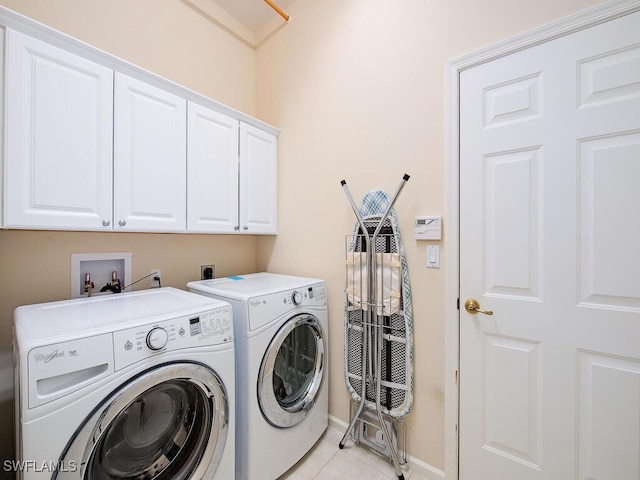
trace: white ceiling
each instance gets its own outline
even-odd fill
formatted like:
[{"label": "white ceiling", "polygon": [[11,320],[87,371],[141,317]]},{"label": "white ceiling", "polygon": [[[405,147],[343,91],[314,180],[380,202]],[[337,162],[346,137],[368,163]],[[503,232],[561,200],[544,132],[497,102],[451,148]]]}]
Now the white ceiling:
[{"label": "white ceiling", "polygon": [[[232,16],[252,31],[256,31],[272,18],[279,15],[276,11],[269,6],[264,0],[211,0],[216,4],[228,12]],[[273,0],[276,5],[286,12],[286,9],[296,0]]]}]

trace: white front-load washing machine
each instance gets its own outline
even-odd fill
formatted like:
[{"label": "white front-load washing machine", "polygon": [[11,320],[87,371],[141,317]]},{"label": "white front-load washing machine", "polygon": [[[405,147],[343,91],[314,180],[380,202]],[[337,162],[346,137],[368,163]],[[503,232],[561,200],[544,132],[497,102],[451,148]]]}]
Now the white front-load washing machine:
[{"label": "white front-load washing machine", "polygon": [[18,307],[14,315],[14,342],[16,397],[16,459],[12,466],[19,479],[146,480],[226,480],[234,478],[235,444],[235,372],[232,310],[228,303],[172,288],[148,290]]},{"label": "white front-load washing machine", "polygon": [[319,439],[328,426],[328,322],[326,288],[322,280],[265,273],[260,273],[187,283],[188,290],[228,301],[233,308],[236,337],[237,381],[236,480],[275,480],[303,457]]}]

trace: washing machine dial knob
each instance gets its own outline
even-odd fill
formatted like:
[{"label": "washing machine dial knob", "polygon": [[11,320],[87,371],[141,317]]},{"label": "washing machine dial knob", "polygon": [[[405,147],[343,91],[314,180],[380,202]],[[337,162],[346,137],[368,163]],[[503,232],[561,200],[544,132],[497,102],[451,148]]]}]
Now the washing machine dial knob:
[{"label": "washing machine dial knob", "polygon": [[291,296],[291,300],[294,305],[300,305],[302,302],[302,294],[298,291],[294,291]]},{"label": "washing machine dial knob", "polygon": [[146,339],[147,346],[152,350],[159,350],[163,348],[167,344],[168,338],[168,333],[164,328],[160,327],[155,327],[148,332]]}]

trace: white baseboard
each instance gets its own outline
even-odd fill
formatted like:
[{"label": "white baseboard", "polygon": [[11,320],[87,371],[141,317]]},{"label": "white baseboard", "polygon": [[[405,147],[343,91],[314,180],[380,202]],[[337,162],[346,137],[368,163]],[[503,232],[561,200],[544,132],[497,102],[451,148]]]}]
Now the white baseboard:
[{"label": "white baseboard", "polygon": [[[445,477],[445,472],[425,462],[410,455],[407,455],[408,464],[404,467],[408,470],[424,477],[428,480],[443,480]],[[348,424],[337,418],[329,414],[329,427],[337,431],[338,431],[342,436],[348,427]]]}]

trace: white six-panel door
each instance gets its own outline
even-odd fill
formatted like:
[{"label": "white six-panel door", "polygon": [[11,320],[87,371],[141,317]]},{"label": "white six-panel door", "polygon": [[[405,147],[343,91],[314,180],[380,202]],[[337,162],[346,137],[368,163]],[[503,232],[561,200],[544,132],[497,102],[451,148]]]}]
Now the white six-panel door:
[{"label": "white six-panel door", "polygon": [[[461,480],[638,480],[640,471],[640,13],[635,13],[464,71],[460,76],[460,379],[459,464]],[[472,297],[479,301],[480,309],[493,311],[493,315],[465,312],[464,302]]]}]

